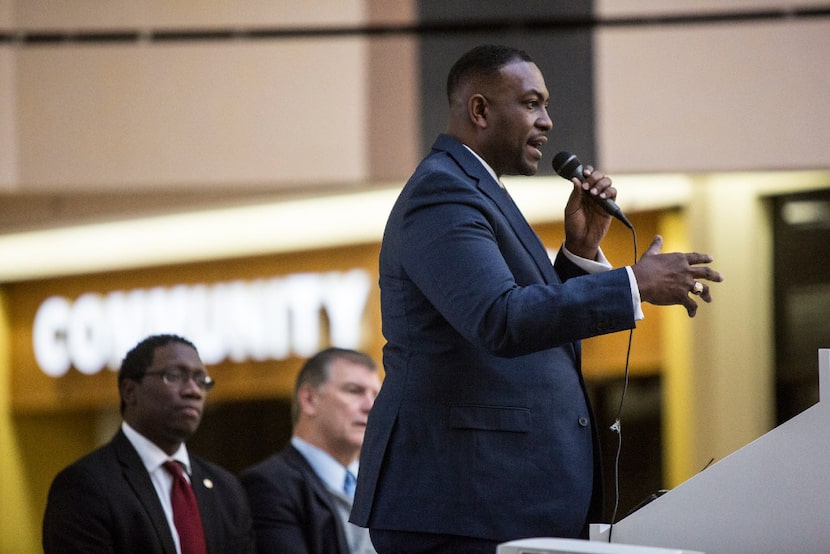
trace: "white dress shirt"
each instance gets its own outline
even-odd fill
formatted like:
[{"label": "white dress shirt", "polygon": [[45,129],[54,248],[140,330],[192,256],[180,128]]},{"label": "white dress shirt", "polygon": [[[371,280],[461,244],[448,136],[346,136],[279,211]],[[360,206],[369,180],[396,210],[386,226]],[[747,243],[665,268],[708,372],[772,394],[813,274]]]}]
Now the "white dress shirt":
[{"label": "white dress shirt", "polygon": [[173,518],[173,512],[171,500],[172,477],[167,470],[163,468],[163,463],[171,459],[180,463],[184,468],[184,474],[186,479],[190,480],[191,467],[187,450],[184,444],[170,457],[156,445],[131,427],[127,422],[122,422],[121,429],[137,452],[149,474],[164,511],[169,527],[175,543],[177,553],[181,554],[180,542]]}]

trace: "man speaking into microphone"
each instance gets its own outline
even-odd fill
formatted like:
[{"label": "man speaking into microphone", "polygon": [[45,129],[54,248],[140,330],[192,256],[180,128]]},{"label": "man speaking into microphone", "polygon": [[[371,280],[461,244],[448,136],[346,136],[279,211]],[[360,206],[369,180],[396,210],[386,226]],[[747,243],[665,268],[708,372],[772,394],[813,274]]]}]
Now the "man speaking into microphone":
[{"label": "man speaking into microphone", "polygon": [[709,281],[722,281],[721,275],[709,267],[711,256],[694,253],[661,254],[659,235],[636,265],[612,270],[599,248],[612,219],[594,198],[616,199],[611,179],[590,167],[583,168],[565,207],[565,240],[554,262],[499,180],[502,175],[535,175],[552,122],[547,109],[549,94],[540,70],[525,52],[504,46],[482,45],[466,53],[453,65],[448,77],[449,120],[446,133],[440,135],[403,189],[388,219],[379,258],[385,382],[371,412],[361,453],[360,470],[351,521],[368,528],[377,552],[494,552],[500,542],[532,536],[586,537],[589,522],[601,521],[601,481],[596,432],[581,371],[581,339],[632,328],[641,316],[641,301],[662,305],[681,304],[692,318],[698,307],[695,296],[710,303]]}]

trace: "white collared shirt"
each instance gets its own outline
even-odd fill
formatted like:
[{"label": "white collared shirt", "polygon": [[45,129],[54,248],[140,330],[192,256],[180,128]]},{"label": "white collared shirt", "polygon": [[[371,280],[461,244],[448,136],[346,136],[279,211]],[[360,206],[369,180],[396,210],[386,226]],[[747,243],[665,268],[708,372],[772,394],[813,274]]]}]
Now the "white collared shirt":
[{"label": "white collared shirt", "polygon": [[172,476],[163,467],[163,463],[171,459],[176,461],[183,465],[185,478],[190,480],[191,469],[188,452],[183,442],[179,449],[170,457],[155,444],[135,430],[127,422],[122,421],[122,430],[140,457],[149,475],[160,501],[176,546],[176,551],[180,554],[180,542],[173,518],[173,512],[171,500]]}]

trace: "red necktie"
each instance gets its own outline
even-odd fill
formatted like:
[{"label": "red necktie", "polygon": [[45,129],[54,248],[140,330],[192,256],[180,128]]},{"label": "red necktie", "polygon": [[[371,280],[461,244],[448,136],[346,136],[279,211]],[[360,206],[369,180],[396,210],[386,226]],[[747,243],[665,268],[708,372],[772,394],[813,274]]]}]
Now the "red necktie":
[{"label": "red necktie", "polygon": [[167,461],[162,465],[173,477],[171,492],[171,500],[173,512],[173,520],[179,536],[181,550],[181,554],[206,554],[205,538],[198,506],[192,488],[184,476],[180,464],[174,461]]}]

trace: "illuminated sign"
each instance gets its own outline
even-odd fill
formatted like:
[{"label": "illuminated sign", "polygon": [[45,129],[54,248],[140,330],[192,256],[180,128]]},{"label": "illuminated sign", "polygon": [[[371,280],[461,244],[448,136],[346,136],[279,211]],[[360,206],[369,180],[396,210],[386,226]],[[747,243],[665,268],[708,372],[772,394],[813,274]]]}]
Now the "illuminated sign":
[{"label": "illuminated sign", "polygon": [[216,364],[228,359],[234,362],[276,360],[286,359],[293,354],[307,358],[320,348],[322,330],[327,326],[330,345],[359,349],[361,322],[371,286],[371,278],[366,271],[355,269],[346,272],[302,273],[269,279],[174,286],[111,292],[103,295],[91,292],[83,294],[73,301],[64,297],[52,296],[43,301],[36,313],[33,328],[33,342],[35,357],[42,371],[52,377],[61,377],[73,366],[83,374],[95,374],[106,367],[117,370],[125,353],[147,335],[172,332],[193,341],[204,364]]}]

